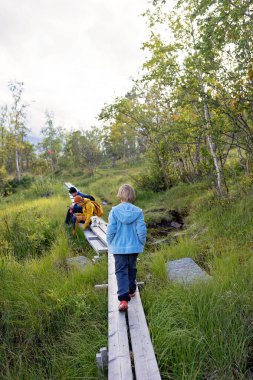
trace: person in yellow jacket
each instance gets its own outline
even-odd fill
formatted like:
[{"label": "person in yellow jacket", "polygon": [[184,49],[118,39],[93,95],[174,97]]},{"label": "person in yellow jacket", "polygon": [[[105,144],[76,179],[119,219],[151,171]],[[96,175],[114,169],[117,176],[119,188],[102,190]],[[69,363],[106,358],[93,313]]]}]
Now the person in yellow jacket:
[{"label": "person in yellow jacket", "polygon": [[82,213],[76,213],[73,222],[74,226],[73,235],[76,235],[77,230],[79,222],[84,221],[82,228],[84,230],[89,226],[91,219],[91,217],[99,214],[101,216],[103,212],[102,209],[101,205],[100,205],[96,202],[92,202],[91,200],[87,198],[83,198],[80,196],[76,196],[74,199],[74,203],[82,207]]}]

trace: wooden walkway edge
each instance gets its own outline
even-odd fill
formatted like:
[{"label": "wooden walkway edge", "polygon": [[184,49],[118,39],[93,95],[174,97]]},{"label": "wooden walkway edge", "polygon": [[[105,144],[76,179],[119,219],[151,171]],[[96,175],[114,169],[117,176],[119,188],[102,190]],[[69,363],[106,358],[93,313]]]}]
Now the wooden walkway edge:
[{"label": "wooden walkway edge", "polygon": [[138,289],[136,295],[129,303],[128,312],[128,318],[132,349],[133,353],[134,360],[134,364],[136,379],[141,380],[160,380],[161,378],[154,351],[149,332],[140,296]]}]

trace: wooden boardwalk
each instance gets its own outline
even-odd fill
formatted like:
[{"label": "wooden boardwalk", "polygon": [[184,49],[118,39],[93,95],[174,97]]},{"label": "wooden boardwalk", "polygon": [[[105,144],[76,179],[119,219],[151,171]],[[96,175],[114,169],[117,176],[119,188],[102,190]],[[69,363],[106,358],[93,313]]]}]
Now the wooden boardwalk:
[{"label": "wooden boardwalk", "polygon": [[[119,302],[117,296],[117,282],[115,272],[114,256],[108,253],[108,380],[161,380],[161,378],[149,332],[138,288],[135,297],[131,299],[127,313],[118,311]],[[92,244],[97,238],[107,249],[106,236],[107,223],[101,218],[93,217],[90,229],[85,230],[86,238],[96,251],[98,252]],[[67,183],[65,185],[69,188],[73,184]],[[96,239],[91,239],[95,235]]]}]

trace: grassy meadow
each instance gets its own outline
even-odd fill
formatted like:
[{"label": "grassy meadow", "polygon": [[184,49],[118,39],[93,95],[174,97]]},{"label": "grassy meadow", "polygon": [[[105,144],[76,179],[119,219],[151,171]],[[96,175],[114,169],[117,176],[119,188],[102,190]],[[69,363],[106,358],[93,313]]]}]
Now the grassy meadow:
[{"label": "grassy meadow", "polygon": [[[138,280],[145,281],[142,298],[162,378],[178,380],[219,380],[250,379],[253,362],[253,269],[252,255],[253,225],[253,198],[252,181],[238,178],[235,184],[230,184],[230,197],[220,200],[215,197],[208,183],[181,184],[165,192],[155,193],[142,189],[137,191],[137,205],[143,208],[149,229],[149,235],[145,253],[139,257]],[[70,177],[66,176],[53,182],[38,180],[29,187],[1,200],[0,207],[1,248],[0,267],[1,288],[0,297],[0,379],[98,379],[95,357],[100,348],[107,345],[107,295],[105,291],[94,291],[94,285],[107,282],[107,261],[105,256],[100,263],[88,264],[85,271],[69,269],[66,263],[68,257],[83,255],[91,259],[94,254],[80,232],[75,240],[63,223],[69,199],[63,184],[65,180],[74,184],[82,190],[110,203],[105,208],[105,219],[112,205],[117,204],[116,193],[120,184],[127,182],[134,184],[134,177],[139,171],[138,167],[127,168],[122,167],[111,170],[99,169],[93,178],[87,178],[82,172]],[[213,277],[210,281],[193,285],[188,287],[172,283],[168,280],[166,272],[166,261],[190,256]],[[172,210],[183,217],[184,227],[181,231],[170,231],[166,241],[159,233],[159,223],[170,218]],[[157,227],[153,236],[150,231],[154,223]],[[49,191],[53,193],[48,197],[40,196]]]}]

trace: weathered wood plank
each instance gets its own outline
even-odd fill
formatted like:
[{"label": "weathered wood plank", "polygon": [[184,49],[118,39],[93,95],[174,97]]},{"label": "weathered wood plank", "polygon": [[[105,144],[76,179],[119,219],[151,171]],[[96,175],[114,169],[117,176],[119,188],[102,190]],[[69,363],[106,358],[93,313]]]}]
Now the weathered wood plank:
[{"label": "weathered wood plank", "polygon": [[121,313],[118,311],[117,288],[117,284],[116,280],[114,258],[112,254],[108,254],[108,328],[108,380],[133,380],[129,348],[126,319],[125,313]]},{"label": "weathered wood plank", "polygon": [[89,243],[92,247],[97,253],[107,252],[108,249],[106,245],[102,242],[101,243],[100,239],[88,228],[83,231],[84,235]]},{"label": "weathered wood plank", "polygon": [[[69,187],[74,187],[74,185],[73,184],[66,182],[68,183],[63,184],[69,189],[71,188]],[[69,194],[70,199],[73,204],[74,202],[74,196],[73,198],[72,194]],[[78,188],[77,191],[79,191]]]},{"label": "weathered wood plank", "polygon": [[[94,286],[96,290],[97,289],[108,289],[108,284],[98,284]],[[137,282],[138,287],[139,286],[143,286],[144,284],[144,282],[140,281],[142,282]]]},{"label": "weathered wood plank", "polygon": [[90,226],[91,230],[93,231],[96,236],[98,236],[101,241],[107,246],[106,234],[107,228],[107,224],[101,217],[93,216],[92,218],[92,222]]},{"label": "weathered wood plank", "polygon": [[101,230],[106,233],[107,231],[107,227],[108,223],[105,222],[102,218],[97,216],[94,216],[90,219],[92,219],[92,224],[95,228],[95,226],[100,227]]},{"label": "weathered wood plank", "polygon": [[101,228],[96,226],[94,227],[91,223],[90,228],[95,235],[107,246],[106,235],[106,233],[100,229]]},{"label": "weathered wood plank", "polygon": [[[91,228],[88,228],[84,230],[85,237],[88,239],[93,238],[97,238],[97,236],[89,229]],[[82,225],[81,223],[80,228]]]},{"label": "weathered wood plank", "polygon": [[160,374],[149,332],[141,300],[138,289],[137,288],[136,296],[132,298],[129,304],[128,313],[128,317],[130,333],[132,348],[133,352],[135,369],[136,379],[139,380],[161,380]]},{"label": "weathered wood plank", "polygon": [[103,246],[100,240],[99,242],[99,239],[95,239],[97,240],[92,240],[90,241],[89,239],[89,243],[92,247],[97,253],[106,253],[107,251],[107,247]]}]

